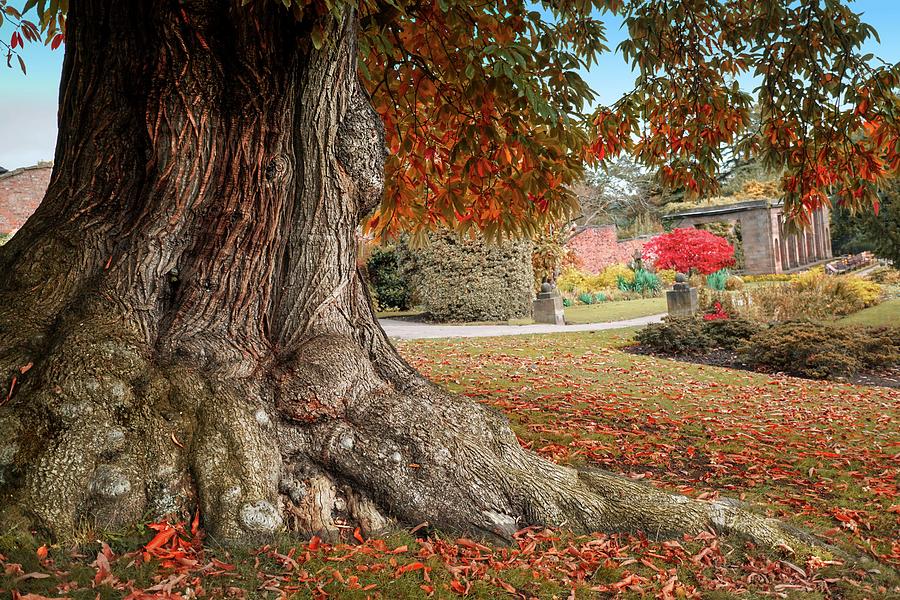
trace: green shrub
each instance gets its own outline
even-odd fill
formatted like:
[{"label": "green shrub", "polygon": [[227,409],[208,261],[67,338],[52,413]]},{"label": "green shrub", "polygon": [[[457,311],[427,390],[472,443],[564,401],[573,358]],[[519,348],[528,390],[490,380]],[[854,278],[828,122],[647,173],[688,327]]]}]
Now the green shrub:
[{"label": "green shrub", "polygon": [[372,251],[366,265],[371,290],[380,310],[392,309],[401,310],[406,310],[410,308],[411,300],[411,290],[407,275],[401,263],[402,259],[399,252],[393,247],[376,247]]},{"label": "green shrub", "polygon": [[505,241],[498,244],[488,243],[480,237],[462,238],[453,232],[443,230],[429,234],[428,246],[409,250],[410,278],[414,292],[422,306],[432,319],[444,322],[499,321],[531,316],[533,290],[532,243],[528,240]]},{"label": "green shrub", "polygon": [[654,353],[665,354],[692,354],[705,352],[711,348],[711,341],[704,329],[704,324],[696,318],[684,317],[677,318],[667,317],[663,322],[650,324],[638,331],[635,337],[641,348]]},{"label": "green shrub", "polygon": [[606,302],[608,299],[606,294],[602,292],[598,292],[600,293],[595,294],[594,299],[596,304],[597,303]]},{"label": "green shrub", "polygon": [[590,293],[586,292],[582,292],[577,297],[579,302],[586,305],[590,305],[594,304],[594,296]]},{"label": "green shrub", "polygon": [[740,358],[754,367],[761,367],[786,373],[819,379],[852,375],[861,370],[897,364],[900,359],[900,328],[837,327],[806,321],[794,321],[776,325],[756,333],[740,349]]},{"label": "green shrub", "polygon": [[573,304],[572,300],[569,298],[562,298],[562,303],[564,307],[571,307]]},{"label": "green shrub", "polygon": [[726,288],[726,284],[731,274],[728,269],[721,269],[706,276],[706,283],[709,288],[719,291],[724,291]]},{"label": "green shrub", "polygon": [[763,325],[751,320],[742,318],[730,318],[702,321],[703,332],[709,340],[711,347],[720,348],[728,350],[735,350],[754,335],[763,329]]}]

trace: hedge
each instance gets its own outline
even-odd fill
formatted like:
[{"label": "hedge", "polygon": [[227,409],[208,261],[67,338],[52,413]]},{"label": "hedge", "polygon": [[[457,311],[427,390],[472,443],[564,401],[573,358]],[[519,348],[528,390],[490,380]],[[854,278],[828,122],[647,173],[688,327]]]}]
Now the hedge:
[{"label": "hedge", "polygon": [[455,233],[446,230],[429,234],[429,243],[426,247],[410,250],[411,266],[409,272],[416,296],[431,319],[438,321],[500,321],[531,316],[533,293],[532,241],[528,240],[520,241],[507,241],[497,244],[486,243],[482,238],[460,237]]}]

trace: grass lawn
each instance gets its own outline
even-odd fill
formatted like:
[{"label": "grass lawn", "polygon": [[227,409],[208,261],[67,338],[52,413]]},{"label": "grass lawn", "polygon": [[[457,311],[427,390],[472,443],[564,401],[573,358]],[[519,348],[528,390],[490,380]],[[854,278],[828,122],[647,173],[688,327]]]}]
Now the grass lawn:
[{"label": "grass lawn", "polygon": [[[402,532],[358,543],[351,533],[338,545],[275,540],[255,551],[228,551],[214,545],[191,544],[189,531],[145,555],[141,549],[154,532],[136,532],[123,536],[89,532],[85,540],[105,539],[110,547],[89,541],[75,551],[57,546],[39,550],[40,541],[22,544],[0,536],[0,589],[39,593],[51,597],[86,598],[162,598],[397,598],[666,598],[749,598],[778,597],[804,599],[900,597],[900,580],[893,569],[900,567],[900,391],[772,376],[628,354],[622,351],[635,329],[590,333],[398,342],[405,358],[438,383],[505,413],[523,445],[556,462],[605,468],[683,494],[708,498],[720,494],[757,504],[761,510],[819,534],[837,546],[864,554],[881,564],[846,565],[840,556],[775,555],[728,537],[700,536],[672,541],[625,535],[574,536],[558,530],[526,530],[510,546],[485,544],[432,532],[428,538]],[[136,593],[155,586],[154,596]]]},{"label": "grass lawn", "polygon": [[608,302],[604,302],[592,305],[577,305],[565,308],[565,316],[567,323],[577,324],[586,323],[600,323],[631,319],[663,313],[667,311],[666,298],[662,297]]},{"label": "grass lawn", "polygon": [[[603,323],[631,319],[663,313],[667,310],[665,297],[606,302],[590,305],[575,305],[564,309],[566,321],[571,324],[594,323]],[[392,318],[413,317],[424,314],[416,309],[407,311],[379,312],[378,318]],[[458,323],[454,324],[474,325],[497,324],[522,325],[535,323],[532,319],[514,319],[506,322],[480,322]]]},{"label": "grass lawn", "polygon": [[900,298],[895,298],[882,302],[882,303],[855,313],[836,322],[841,325],[890,326],[896,326],[900,325]]}]

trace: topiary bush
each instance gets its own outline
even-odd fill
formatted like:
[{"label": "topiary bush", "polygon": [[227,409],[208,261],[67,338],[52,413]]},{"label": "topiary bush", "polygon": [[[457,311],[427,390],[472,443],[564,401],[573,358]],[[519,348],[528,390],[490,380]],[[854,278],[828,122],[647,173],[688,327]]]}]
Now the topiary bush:
[{"label": "topiary bush", "polygon": [[487,243],[480,237],[459,237],[456,233],[444,230],[429,234],[429,245],[410,250],[410,279],[418,299],[432,320],[445,322],[500,321],[531,316],[533,292],[532,246],[530,240],[505,241],[498,244]]},{"label": "topiary bush", "polygon": [[409,280],[402,263],[401,253],[392,246],[387,247],[377,247],[373,249],[366,265],[371,292],[380,310],[406,310],[410,308],[412,293]]},{"label": "topiary bush", "polygon": [[702,322],[696,318],[686,317],[673,318],[668,316],[664,321],[657,323],[651,323],[637,332],[635,338],[641,348],[650,352],[660,354],[680,355],[702,353],[710,350],[712,342],[706,333]]},{"label": "topiary bush", "polygon": [[900,328],[837,327],[806,321],[795,321],[776,325],[756,333],[739,350],[740,358],[752,366],[818,379],[852,375],[863,369],[895,365],[900,359]]},{"label": "topiary bush", "polygon": [[764,328],[762,324],[748,319],[740,318],[726,318],[728,319],[705,320],[702,324],[703,333],[708,338],[710,347],[732,350],[736,349]]}]

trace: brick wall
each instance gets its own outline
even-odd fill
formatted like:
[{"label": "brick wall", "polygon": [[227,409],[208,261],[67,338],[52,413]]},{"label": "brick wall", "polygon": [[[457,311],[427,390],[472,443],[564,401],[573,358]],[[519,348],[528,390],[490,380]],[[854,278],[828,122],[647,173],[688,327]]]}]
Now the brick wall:
[{"label": "brick wall", "polygon": [[43,198],[49,183],[52,167],[52,163],[40,163],[36,166],[20,168],[0,175],[0,234],[8,234],[18,230],[35,210]]},{"label": "brick wall", "polygon": [[594,273],[598,273],[611,264],[622,263],[627,263],[632,259],[636,249],[641,249],[648,239],[640,238],[618,241],[617,232],[615,225],[590,227],[583,230],[570,239],[567,246],[579,260],[583,270]]}]

